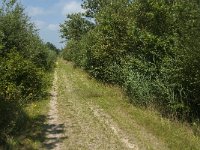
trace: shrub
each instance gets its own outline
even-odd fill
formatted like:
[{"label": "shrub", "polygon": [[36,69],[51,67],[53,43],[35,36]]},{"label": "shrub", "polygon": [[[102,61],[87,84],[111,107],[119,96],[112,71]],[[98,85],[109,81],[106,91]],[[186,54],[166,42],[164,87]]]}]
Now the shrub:
[{"label": "shrub", "polygon": [[[74,61],[77,66],[84,66],[86,70],[99,80],[106,82],[119,84],[124,87],[133,102],[144,106],[153,105],[160,109],[163,114],[175,116],[181,119],[187,119],[191,121],[194,119],[199,119],[200,113],[200,83],[200,65],[200,32],[199,28],[200,24],[200,9],[199,4],[196,0],[186,1],[179,0],[175,1],[153,0],[139,0],[129,1],[125,0],[113,2],[114,1],[96,1],[84,0],[83,7],[87,9],[86,14],[76,15],[76,18],[71,17],[70,20],[65,21],[61,31],[63,35],[68,41],[66,48],[65,54],[69,60]],[[71,25],[75,22],[91,18],[94,22],[93,26],[84,32],[74,32],[84,28],[83,24],[79,27]]]},{"label": "shrub", "polygon": [[46,82],[44,76],[44,72],[40,69],[38,68],[29,60],[24,59],[20,54],[15,51],[10,52],[12,53],[7,54],[7,57],[5,58],[0,57],[1,62],[0,63],[0,115],[1,113],[0,122],[0,133],[2,133],[0,136],[2,139],[2,134],[10,133],[15,125],[16,118],[17,119],[22,107],[27,103],[34,100],[37,100],[40,95],[41,97],[44,92],[46,86]]}]

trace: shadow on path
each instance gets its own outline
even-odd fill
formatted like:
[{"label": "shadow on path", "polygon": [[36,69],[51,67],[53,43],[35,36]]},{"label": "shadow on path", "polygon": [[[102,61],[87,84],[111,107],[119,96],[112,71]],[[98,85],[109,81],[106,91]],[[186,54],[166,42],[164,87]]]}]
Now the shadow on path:
[{"label": "shadow on path", "polygon": [[[0,149],[17,149],[24,150],[28,149],[32,150],[39,149],[46,149],[50,150],[54,149],[63,142],[63,140],[69,138],[66,136],[64,136],[64,124],[51,124],[47,123],[47,120],[49,120],[49,117],[45,115],[39,115],[33,118],[30,118],[25,112],[20,119],[17,126],[12,134],[17,141],[17,145],[13,146],[8,143],[6,144],[2,147],[0,145]],[[48,136],[49,133],[52,136]]]},{"label": "shadow on path", "polygon": [[[64,134],[64,124],[59,124],[49,123],[44,125],[45,131],[45,136],[44,143],[43,147],[49,150],[57,148],[63,141],[63,140],[68,138],[67,136],[63,136]],[[48,118],[48,120],[54,119],[53,118],[52,119],[49,115]]]}]

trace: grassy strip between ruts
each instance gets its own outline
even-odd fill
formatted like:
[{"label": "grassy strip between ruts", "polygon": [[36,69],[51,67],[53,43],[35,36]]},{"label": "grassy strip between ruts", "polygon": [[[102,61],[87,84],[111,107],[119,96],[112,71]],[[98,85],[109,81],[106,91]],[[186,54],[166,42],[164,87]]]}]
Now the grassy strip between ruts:
[{"label": "grassy strip between ruts", "polygon": [[[20,118],[19,116],[18,121],[12,135],[7,138],[7,145],[3,146],[2,149],[15,150],[27,150],[25,149],[37,150],[43,148],[44,146],[43,144],[46,138],[45,135],[45,126],[47,119],[47,114],[49,109],[49,105],[51,85],[49,83],[49,88],[47,89],[47,93],[44,97],[39,100],[37,100],[26,105],[20,113]],[[45,76],[47,77],[49,81],[52,81],[53,77],[53,73],[50,73]]]},{"label": "grassy strip between ruts", "polygon": [[59,60],[59,69],[64,69],[66,73],[70,74],[71,79],[79,90],[74,91],[77,95],[81,95],[86,100],[90,100],[101,108],[105,111],[119,124],[120,128],[130,134],[132,134],[135,136],[140,147],[142,147],[145,149],[154,149],[153,144],[157,144],[157,142],[162,142],[167,147],[162,149],[175,149],[180,150],[191,149],[195,150],[199,149],[200,145],[200,136],[195,136],[190,126],[186,123],[181,123],[177,121],[171,121],[168,119],[161,117],[161,115],[155,111],[150,109],[139,108],[134,106],[130,104],[128,99],[125,95],[120,88],[113,86],[109,85],[105,85],[96,81],[83,71],[80,69],[75,69],[71,63],[67,63],[63,60]]}]

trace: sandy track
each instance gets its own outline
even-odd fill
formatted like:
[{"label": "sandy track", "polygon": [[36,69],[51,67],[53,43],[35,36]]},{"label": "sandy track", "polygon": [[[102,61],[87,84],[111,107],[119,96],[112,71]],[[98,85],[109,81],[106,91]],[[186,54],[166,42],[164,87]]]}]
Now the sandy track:
[{"label": "sandy track", "polygon": [[130,144],[128,138],[124,136],[126,134],[123,134],[123,139],[120,132],[116,125],[109,123],[114,122],[108,117],[102,117],[108,115],[97,107],[95,107],[91,102],[90,104],[90,100],[84,99],[79,95],[76,94],[77,88],[73,83],[73,80],[67,75],[61,72],[62,85],[63,87],[61,89],[65,88],[65,92],[59,94],[61,97],[59,98],[60,102],[59,108],[61,120],[65,120],[65,136],[69,138],[63,141],[63,145],[62,149],[88,149],[93,150],[97,149],[103,150],[107,150],[138,149],[134,144]]},{"label": "sandy track", "polygon": [[54,74],[54,79],[51,94],[51,98],[49,108],[48,118],[46,126],[46,141],[44,142],[45,148],[45,149],[49,149],[60,150],[61,142],[61,141],[64,137],[63,136],[64,130],[64,126],[61,122],[60,124],[59,118],[57,102],[57,94],[58,88],[57,83],[58,79],[57,72],[56,70]]}]

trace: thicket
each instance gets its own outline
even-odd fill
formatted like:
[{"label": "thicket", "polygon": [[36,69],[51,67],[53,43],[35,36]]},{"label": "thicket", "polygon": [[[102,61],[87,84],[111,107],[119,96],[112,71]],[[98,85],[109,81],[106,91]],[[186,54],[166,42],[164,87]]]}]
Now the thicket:
[{"label": "thicket", "polygon": [[38,100],[45,95],[46,88],[49,83],[46,74],[51,71],[52,71],[56,57],[56,52],[48,47],[45,43],[43,43],[38,34],[36,27],[30,21],[28,17],[24,12],[24,7],[15,1],[16,0],[8,1],[5,0],[1,2],[0,13],[0,145],[6,142],[6,141],[9,136],[20,122],[19,118],[22,113],[24,106],[32,101]]},{"label": "thicket", "polygon": [[84,0],[82,6],[87,11],[82,14],[73,14],[69,15],[64,23],[60,25],[62,35],[67,41],[66,46],[62,53],[64,58],[71,61],[74,61],[76,65],[86,69],[92,75],[98,79],[107,82],[121,85],[125,90],[133,103],[145,106],[153,106],[160,110],[165,115],[191,121],[198,120],[200,116],[200,53],[200,4],[198,0],[188,0],[184,1],[180,0],[126,0],[114,1],[110,0],[106,1],[100,0]]}]

